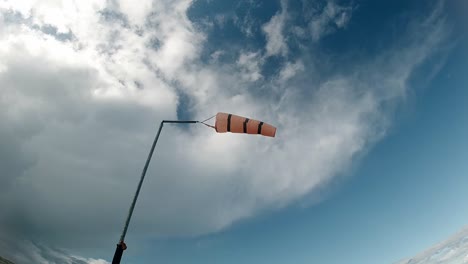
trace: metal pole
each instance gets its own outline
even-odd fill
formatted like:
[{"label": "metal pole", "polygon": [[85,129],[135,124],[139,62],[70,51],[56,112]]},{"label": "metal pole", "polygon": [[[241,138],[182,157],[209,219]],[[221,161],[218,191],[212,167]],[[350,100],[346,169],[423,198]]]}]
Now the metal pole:
[{"label": "metal pole", "polygon": [[125,223],[124,228],[122,233],[113,258],[112,264],[120,264],[121,259],[123,254],[123,252],[126,248],[124,241],[126,235],[130,220],[134,210],[135,205],[141,189],[142,184],[144,179],[156,145],[163,127],[164,123],[173,123],[177,124],[186,123],[198,123],[198,121],[190,121],[168,120],[163,120],[160,124],[159,128],[153,143],[145,164],[143,169],[137,189],[130,207]]}]

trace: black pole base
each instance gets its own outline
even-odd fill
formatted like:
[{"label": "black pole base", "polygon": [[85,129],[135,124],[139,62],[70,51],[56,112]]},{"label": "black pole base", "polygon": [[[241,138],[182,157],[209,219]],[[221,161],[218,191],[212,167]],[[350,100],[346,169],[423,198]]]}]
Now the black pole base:
[{"label": "black pole base", "polygon": [[123,251],[127,248],[125,243],[122,241],[118,243],[116,249],[112,262],[112,264],[120,264],[123,253]]}]

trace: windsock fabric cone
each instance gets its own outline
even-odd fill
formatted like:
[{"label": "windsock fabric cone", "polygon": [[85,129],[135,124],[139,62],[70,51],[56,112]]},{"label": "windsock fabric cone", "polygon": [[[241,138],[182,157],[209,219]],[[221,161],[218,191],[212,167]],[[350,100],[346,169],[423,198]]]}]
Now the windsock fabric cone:
[{"label": "windsock fabric cone", "polygon": [[215,126],[216,132],[221,133],[231,132],[234,133],[259,134],[264,136],[275,137],[276,132],[276,128],[269,124],[260,121],[239,116],[231,114],[225,113],[218,113],[216,116]]}]

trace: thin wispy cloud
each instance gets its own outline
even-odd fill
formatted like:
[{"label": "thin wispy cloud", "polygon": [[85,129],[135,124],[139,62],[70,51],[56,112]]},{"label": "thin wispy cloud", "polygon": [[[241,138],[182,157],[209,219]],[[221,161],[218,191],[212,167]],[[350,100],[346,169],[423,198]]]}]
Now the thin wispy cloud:
[{"label": "thin wispy cloud", "polygon": [[399,261],[394,264],[433,264],[437,263],[452,264],[462,264],[468,262],[468,228],[465,227],[464,229],[453,235],[448,239],[437,244],[410,258]]},{"label": "thin wispy cloud", "polygon": [[266,56],[281,55],[285,56],[288,52],[288,49],[285,37],[283,32],[285,29],[285,25],[287,18],[287,1],[281,1],[281,11],[276,14],[265,24],[264,24],[262,28],[266,35],[267,41],[266,48],[265,46],[266,52]]},{"label": "thin wispy cloud", "polygon": [[352,16],[353,6],[344,6],[337,4],[333,1],[328,1],[326,5],[320,10],[314,10],[312,17],[308,25],[309,30],[313,40],[316,41],[320,40],[323,37],[334,32],[334,31],[345,28]]}]

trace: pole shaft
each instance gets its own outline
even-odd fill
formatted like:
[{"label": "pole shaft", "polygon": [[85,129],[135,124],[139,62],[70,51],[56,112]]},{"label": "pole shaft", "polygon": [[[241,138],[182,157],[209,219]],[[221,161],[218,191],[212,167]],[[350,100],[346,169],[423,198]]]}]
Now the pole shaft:
[{"label": "pole shaft", "polygon": [[114,254],[113,261],[112,259],[112,264],[120,264],[124,249],[123,250],[122,244],[118,243],[120,244],[117,244],[116,250]]},{"label": "pole shaft", "polygon": [[151,149],[149,153],[145,164],[141,175],[139,183],[132,202],[126,219],[123,231],[120,238],[120,242],[124,241],[129,224],[132,215],[134,210],[135,205],[139,195],[142,185],[144,179],[151,159],[158,140],[162,129],[165,122],[163,120],[160,125],[156,136],[153,142]]},{"label": "pole shaft", "polygon": [[124,228],[122,233],[113,258],[112,264],[119,264],[121,260],[123,253],[124,247],[123,249],[123,244],[128,228],[139,194],[151,159],[157,143],[163,127],[164,123],[173,123],[177,124],[186,123],[198,123],[198,121],[190,121],[168,120],[163,120],[160,124],[158,131],[154,140],[146,161],[141,175],[139,183],[131,204],[125,223]]}]

